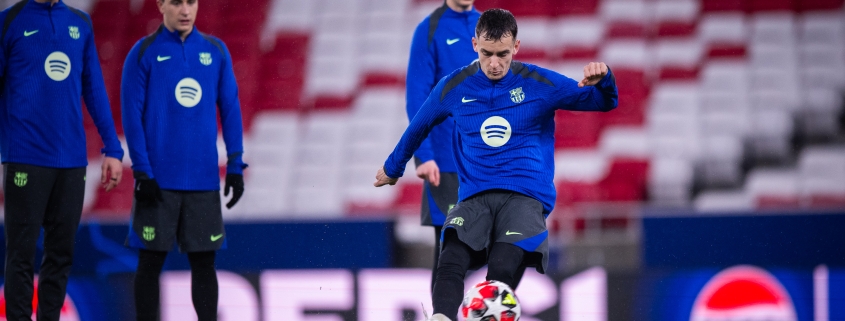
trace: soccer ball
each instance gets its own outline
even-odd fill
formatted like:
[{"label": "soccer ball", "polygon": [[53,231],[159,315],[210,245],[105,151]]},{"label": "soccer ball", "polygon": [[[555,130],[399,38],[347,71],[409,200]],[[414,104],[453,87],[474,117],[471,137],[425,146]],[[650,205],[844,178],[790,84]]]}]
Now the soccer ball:
[{"label": "soccer ball", "polygon": [[471,288],[465,295],[461,307],[460,313],[465,321],[518,321],[521,314],[521,309],[513,290],[506,284],[502,282],[493,280],[482,282]]}]

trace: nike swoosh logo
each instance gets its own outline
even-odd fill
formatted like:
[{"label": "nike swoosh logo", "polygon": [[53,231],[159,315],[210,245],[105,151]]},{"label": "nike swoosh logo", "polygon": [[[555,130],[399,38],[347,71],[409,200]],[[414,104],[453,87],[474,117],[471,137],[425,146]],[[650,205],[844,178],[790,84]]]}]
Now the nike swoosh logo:
[{"label": "nike swoosh logo", "polygon": [[167,60],[171,58],[171,56],[167,56],[163,57],[161,56],[157,56],[157,61],[160,62]]},{"label": "nike swoosh logo", "polygon": [[522,233],[516,232],[506,231],[506,235],[522,235]]},{"label": "nike swoosh logo", "polygon": [[27,37],[32,35],[38,32],[40,30],[35,30],[33,31],[24,31],[24,36]]},{"label": "nike swoosh logo", "polygon": [[223,234],[218,234],[220,235],[212,235],[210,238],[212,242],[216,242],[218,240],[223,237]]},{"label": "nike swoosh logo", "polygon": [[447,45],[451,45],[461,40],[458,38],[454,38],[456,39],[447,39],[446,41]]},{"label": "nike swoosh logo", "polygon": [[464,97],[462,97],[462,103],[466,103],[475,101],[478,99],[467,99]]}]

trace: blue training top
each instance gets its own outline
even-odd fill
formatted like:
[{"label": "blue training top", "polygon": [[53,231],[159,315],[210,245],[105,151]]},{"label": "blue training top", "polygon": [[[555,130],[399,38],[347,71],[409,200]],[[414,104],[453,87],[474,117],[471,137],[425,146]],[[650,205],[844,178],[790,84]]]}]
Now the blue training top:
[{"label": "blue training top", "polygon": [[[456,12],[443,4],[417,26],[412,40],[406,82],[406,109],[409,120],[415,116],[439,80],[455,70],[467,65],[479,57],[472,47],[472,40],[480,13],[474,9],[463,12]],[[416,151],[415,155],[422,163],[433,159],[437,164],[441,172],[456,172],[455,160],[451,149],[454,120],[448,119],[432,129],[428,137]]]},{"label": "blue training top", "polygon": [[576,81],[553,71],[529,64],[513,61],[506,76],[497,81],[491,81],[483,72],[477,61],[448,75],[439,82],[407,129],[383,167],[388,177],[401,177],[407,162],[424,137],[437,124],[451,116],[456,121],[452,147],[456,160],[460,182],[459,202],[486,190],[501,189],[518,192],[536,199],[544,205],[544,215],[550,213],[555,203],[554,168],[554,112],[558,109],[578,111],[608,111],[617,107],[618,91],[611,71],[596,85],[579,88]]},{"label": "blue training top", "polygon": [[228,49],[222,41],[214,37],[200,33],[195,27],[183,42],[177,31],[169,32],[162,24],[156,32],[140,40],[133,46],[124,63],[121,92],[123,124],[134,171],[142,172],[151,178],[155,178],[161,189],[197,191],[220,190],[217,147],[216,143],[218,130],[217,117],[219,111],[228,158],[227,173],[242,174],[246,164],[242,162],[243,144],[243,128],[237,86]]},{"label": "blue training top", "polygon": [[54,4],[37,2],[31,0],[19,2],[0,13],[0,21],[4,21],[0,52],[0,75],[3,86],[0,95],[0,151],[3,163],[18,163],[55,168],[87,167],[87,153],[81,102],[82,97],[105,145],[102,151],[106,156],[122,159],[123,151],[118,140],[102,75],[90,18],[86,13],[66,5],[61,1]]}]

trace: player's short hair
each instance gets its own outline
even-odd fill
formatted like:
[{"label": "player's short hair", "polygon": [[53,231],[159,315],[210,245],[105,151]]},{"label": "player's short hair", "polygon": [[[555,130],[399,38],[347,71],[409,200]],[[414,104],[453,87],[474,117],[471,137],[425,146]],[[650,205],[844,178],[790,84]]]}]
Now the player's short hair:
[{"label": "player's short hair", "polygon": [[510,11],[498,8],[493,8],[483,12],[477,23],[475,32],[477,37],[484,36],[485,40],[499,41],[504,37],[510,36],[516,39],[518,29],[515,17]]}]

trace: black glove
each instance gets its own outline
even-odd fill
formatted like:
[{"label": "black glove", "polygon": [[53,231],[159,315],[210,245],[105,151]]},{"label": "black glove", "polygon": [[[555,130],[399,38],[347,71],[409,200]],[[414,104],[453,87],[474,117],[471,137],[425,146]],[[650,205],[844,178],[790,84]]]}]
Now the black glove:
[{"label": "black glove", "polygon": [[135,183],[134,194],[135,199],[139,202],[154,203],[156,200],[161,201],[163,200],[162,194],[160,188],[155,179],[151,179],[144,172],[134,172]]},{"label": "black glove", "polygon": [[231,189],[232,191],[232,197],[226,205],[227,208],[230,209],[239,201],[244,192],[244,182],[243,175],[237,174],[227,174],[226,177],[224,189],[224,196],[228,196]]}]

